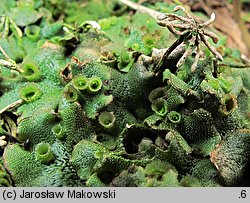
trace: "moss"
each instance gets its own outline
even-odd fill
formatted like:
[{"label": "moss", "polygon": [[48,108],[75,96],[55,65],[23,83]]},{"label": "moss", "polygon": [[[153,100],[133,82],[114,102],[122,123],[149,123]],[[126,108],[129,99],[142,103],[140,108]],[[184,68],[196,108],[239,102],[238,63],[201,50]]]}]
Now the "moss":
[{"label": "moss", "polygon": [[63,126],[65,135],[64,143],[67,148],[71,151],[72,151],[73,146],[83,139],[87,139],[93,136],[94,134],[94,130],[90,122],[87,118],[85,113],[79,104],[75,102],[71,103],[65,102],[65,103],[60,105],[58,111],[60,119],[60,124]]},{"label": "moss", "polygon": [[37,50],[33,50],[33,53],[29,53],[30,57],[33,58],[36,63],[39,67],[42,73],[42,77],[43,77],[48,81],[53,84],[60,84],[60,79],[61,81],[60,74],[60,69],[64,68],[67,64],[67,60],[69,60],[64,57],[64,49],[56,44],[49,42],[42,42],[42,46],[37,48]]},{"label": "moss", "polygon": [[192,148],[188,145],[184,139],[177,134],[177,135],[169,136],[168,141],[169,139],[170,143],[166,150],[160,149],[161,148],[156,148],[155,153],[155,157],[163,161],[169,162],[171,164],[177,169],[179,173],[184,174],[190,172],[191,168],[190,167],[194,165],[197,161],[198,159],[190,154],[192,150]]},{"label": "moss", "polygon": [[165,173],[164,173],[162,177],[162,181],[160,182],[159,186],[164,187],[179,187],[180,185],[179,181],[178,180],[178,173],[175,171],[171,169],[169,170]]},{"label": "moss", "polygon": [[7,167],[11,174],[11,175],[17,186],[33,186],[34,180],[38,173],[40,173],[42,169],[40,164],[35,161],[35,155],[31,153],[22,149],[20,146],[16,145],[9,145],[6,149],[4,155],[3,154],[5,168],[6,167]]},{"label": "moss", "polygon": [[154,186],[159,187],[174,187],[179,186],[178,175],[178,174],[175,168],[171,165],[164,162],[162,162],[158,160],[152,160],[152,162],[149,162],[145,167],[134,165],[130,166],[128,169],[124,170],[116,177],[115,177],[111,183],[111,186],[128,187],[150,187]]},{"label": "moss", "polygon": [[81,74],[83,74],[88,78],[99,78],[98,81],[99,81],[99,79],[102,81],[108,81],[110,79],[111,75],[111,70],[106,66],[102,64],[98,63],[94,62],[88,63],[86,63],[85,68],[84,67],[81,71]]},{"label": "moss", "polygon": [[114,112],[114,115],[116,119],[115,121],[117,128],[117,130],[115,132],[116,136],[117,136],[123,131],[126,126],[126,125],[130,125],[133,124],[138,123],[138,122],[134,115],[123,106],[125,105],[119,102],[113,102],[108,105],[107,107],[107,111],[112,112]]},{"label": "moss", "polygon": [[113,95],[106,95],[102,93],[100,94],[98,94],[92,97],[87,97],[86,103],[84,107],[84,109],[86,112],[87,117],[93,119],[97,116],[99,112],[110,104],[113,100]]},{"label": "moss", "polygon": [[42,93],[41,98],[29,103],[24,102],[17,110],[17,113],[21,116],[17,119],[21,120],[24,118],[31,116],[34,112],[42,109],[46,109],[56,110],[62,97],[63,91],[62,93],[62,88],[57,86],[54,86],[54,88],[51,88],[51,83],[49,83],[46,81],[42,81],[38,83],[36,83],[43,94]]},{"label": "moss", "polygon": [[145,173],[150,176],[151,175],[161,175],[161,176],[166,173],[166,171],[170,170],[175,171],[177,170],[171,165],[166,163],[159,160],[155,160],[150,163],[146,165],[145,169]]},{"label": "moss", "polygon": [[104,187],[108,185],[104,183],[100,180],[100,179],[98,175],[99,174],[94,173],[94,174],[90,176],[86,182],[86,186],[89,187]]},{"label": "moss", "polygon": [[123,170],[120,174],[113,179],[110,185],[112,186],[119,187],[137,187],[144,186],[146,179],[146,175],[144,171],[143,167],[133,165],[135,166],[130,166],[127,170]]},{"label": "moss", "polygon": [[[211,153],[211,160],[218,170],[220,175],[220,177],[223,181],[224,184],[228,186],[230,185],[234,185],[235,186],[239,184],[243,177],[245,173],[247,173],[246,169],[249,163],[248,159],[250,150],[249,151],[250,143],[250,134],[249,130],[243,129],[241,130],[235,131],[234,133],[230,135],[215,148]],[[237,148],[234,147],[237,146]]]},{"label": "moss", "polygon": [[0,187],[11,187],[12,185],[12,181],[10,176],[6,170],[5,169],[2,162],[4,161],[1,159],[0,164]]},{"label": "moss", "polygon": [[51,147],[54,153],[54,163],[47,165],[40,163],[40,161],[36,160],[36,153],[27,151],[16,144],[10,145],[7,147],[3,156],[4,162],[4,166],[8,168],[9,173],[10,173],[12,178],[15,183],[15,186],[24,186],[29,187],[34,186],[39,187],[58,186],[75,185],[79,186],[82,184],[77,180],[75,178],[74,171],[65,164],[65,162],[67,159],[67,153],[64,147],[58,143],[54,143]]},{"label": "moss", "polygon": [[48,39],[54,36],[59,32],[61,31],[63,26],[62,22],[57,22],[53,23],[48,23],[44,26],[43,26],[41,30],[41,34],[42,38],[47,39]]},{"label": "moss", "polygon": [[241,117],[238,113],[239,112],[232,112],[232,113],[226,116],[221,116],[221,113],[218,113],[214,115],[214,121],[216,128],[221,135],[224,136],[226,136],[231,130],[231,132],[236,130],[242,128]]},{"label": "moss", "polygon": [[99,177],[102,182],[106,184],[110,184],[114,177],[118,174],[123,170],[126,169],[134,163],[132,160],[127,159],[115,154],[109,153],[111,154],[108,154],[104,155],[102,160],[95,168]]},{"label": "moss", "polygon": [[158,82],[159,81],[157,77],[156,76],[155,78],[153,73],[148,71],[144,66],[138,64],[134,64],[129,73],[124,75],[119,73],[114,70],[112,73],[111,84],[111,88],[110,89],[116,101],[119,101],[123,103],[129,108],[134,109],[140,100],[144,100],[146,103],[148,100],[148,96],[152,89],[154,89]]},{"label": "moss", "polygon": [[217,133],[214,122],[209,112],[203,109],[197,109],[192,113],[188,115],[183,115],[182,120],[182,122],[179,128],[180,133],[184,136],[188,143],[195,143],[208,138],[216,135]]},{"label": "moss", "polygon": [[198,179],[192,176],[188,175],[187,175],[181,179],[180,184],[181,186],[188,187],[201,187],[201,185]]},{"label": "moss", "polygon": [[175,75],[171,73],[169,69],[166,69],[163,74],[163,81],[168,81],[168,82],[173,88],[181,93],[181,95],[187,97],[187,96],[191,96],[195,98],[196,98],[197,101],[202,101],[203,99],[201,94],[200,94],[196,91],[192,89],[191,85],[188,84],[184,81],[180,79]]},{"label": "moss", "polygon": [[203,186],[220,186],[219,181],[219,173],[216,168],[211,161],[207,159],[204,159],[200,161],[193,167],[192,172],[192,176],[196,177],[200,182],[202,185]]},{"label": "moss", "polygon": [[99,159],[103,156],[104,150],[104,148],[103,147],[89,141],[84,140],[80,142],[75,146],[71,156],[70,161],[72,165],[76,170],[78,174],[78,175],[81,179],[86,180],[94,173],[94,170],[93,169]]},{"label": "moss", "polygon": [[53,136],[52,130],[53,126],[57,123],[57,118],[53,110],[49,109],[37,109],[31,116],[27,117],[20,121],[19,120],[18,131],[18,138],[22,141],[24,141],[28,139],[32,146],[41,142],[45,142],[52,143],[55,139],[54,134]]}]

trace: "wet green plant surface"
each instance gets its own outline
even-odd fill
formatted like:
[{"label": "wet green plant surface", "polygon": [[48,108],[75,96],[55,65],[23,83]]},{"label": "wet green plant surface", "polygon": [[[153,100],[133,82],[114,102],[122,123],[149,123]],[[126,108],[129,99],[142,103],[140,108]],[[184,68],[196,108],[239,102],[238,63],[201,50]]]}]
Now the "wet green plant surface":
[{"label": "wet green plant surface", "polygon": [[[0,4],[0,122],[0,186],[102,186],[139,186],[173,187],[186,186],[202,187],[233,186],[250,186],[250,65],[242,57],[238,50],[228,48],[221,33],[207,26],[212,23],[212,18],[202,15],[202,21],[198,23],[191,18],[194,14],[186,14],[181,4],[152,3],[144,4],[149,8],[169,14],[156,19],[146,13],[136,12],[124,4],[114,0],[69,1],[65,0],[44,1],[40,0],[2,0]],[[183,18],[187,18],[185,27],[179,26]]]}]

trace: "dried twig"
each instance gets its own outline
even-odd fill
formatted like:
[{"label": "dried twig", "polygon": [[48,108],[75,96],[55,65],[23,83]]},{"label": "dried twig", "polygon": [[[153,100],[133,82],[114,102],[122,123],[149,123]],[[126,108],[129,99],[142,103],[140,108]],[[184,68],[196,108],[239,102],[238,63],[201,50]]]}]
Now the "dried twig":
[{"label": "dried twig", "polygon": [[23,103],[23,100],[21,99],[18,100],[8,105],[2,109],[0,111],[0,115],[6,111],[14,108],[18,106]]},{"label": "dried twig", "polygon": [[152,17],[156,19],[157,19],[158,16],[165,15],[165,14],[154,10],[140,5],[135,3],[128,0],[118,0],[122,3],[137,11],[144,13],[147,13]]}]

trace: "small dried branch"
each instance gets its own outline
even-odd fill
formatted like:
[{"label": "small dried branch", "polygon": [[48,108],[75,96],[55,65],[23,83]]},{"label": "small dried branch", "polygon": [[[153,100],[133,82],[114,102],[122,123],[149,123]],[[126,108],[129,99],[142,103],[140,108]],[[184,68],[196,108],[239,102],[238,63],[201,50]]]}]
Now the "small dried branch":
[{"label": "small dried branch", "polygon": [[0,52],[2,52],[2,53],[7,60],[10,60],[11,59],[2,47],[0,45]]},{"label": "small dried branch", "polygon": [[8,105],[2,109],[0,111],[0,115],[6,111],[7,111],[16,107],[23,103],[23,100],[21,99],[18,100]]},{"label": "small dried branch", "polygon": [[122,3],[137,11],[144,13],[147,13],[152,17],[156,19],[157,19],[158,16],[165,15],[165,14],[154,10],[140,5],[135,3],[128,0],[118,0]]},{"label": "small dried branch", "polygon": [[11,59],[1,46],[0,47],[0,52],[2,52],[2,53],[6,59],[7,60],[1,59],[0,60],[0,65],[11,69],[14,70],[15,70],[21,73],[23,72],[23,69],[22,69],[17,65],[15,61]]}]

